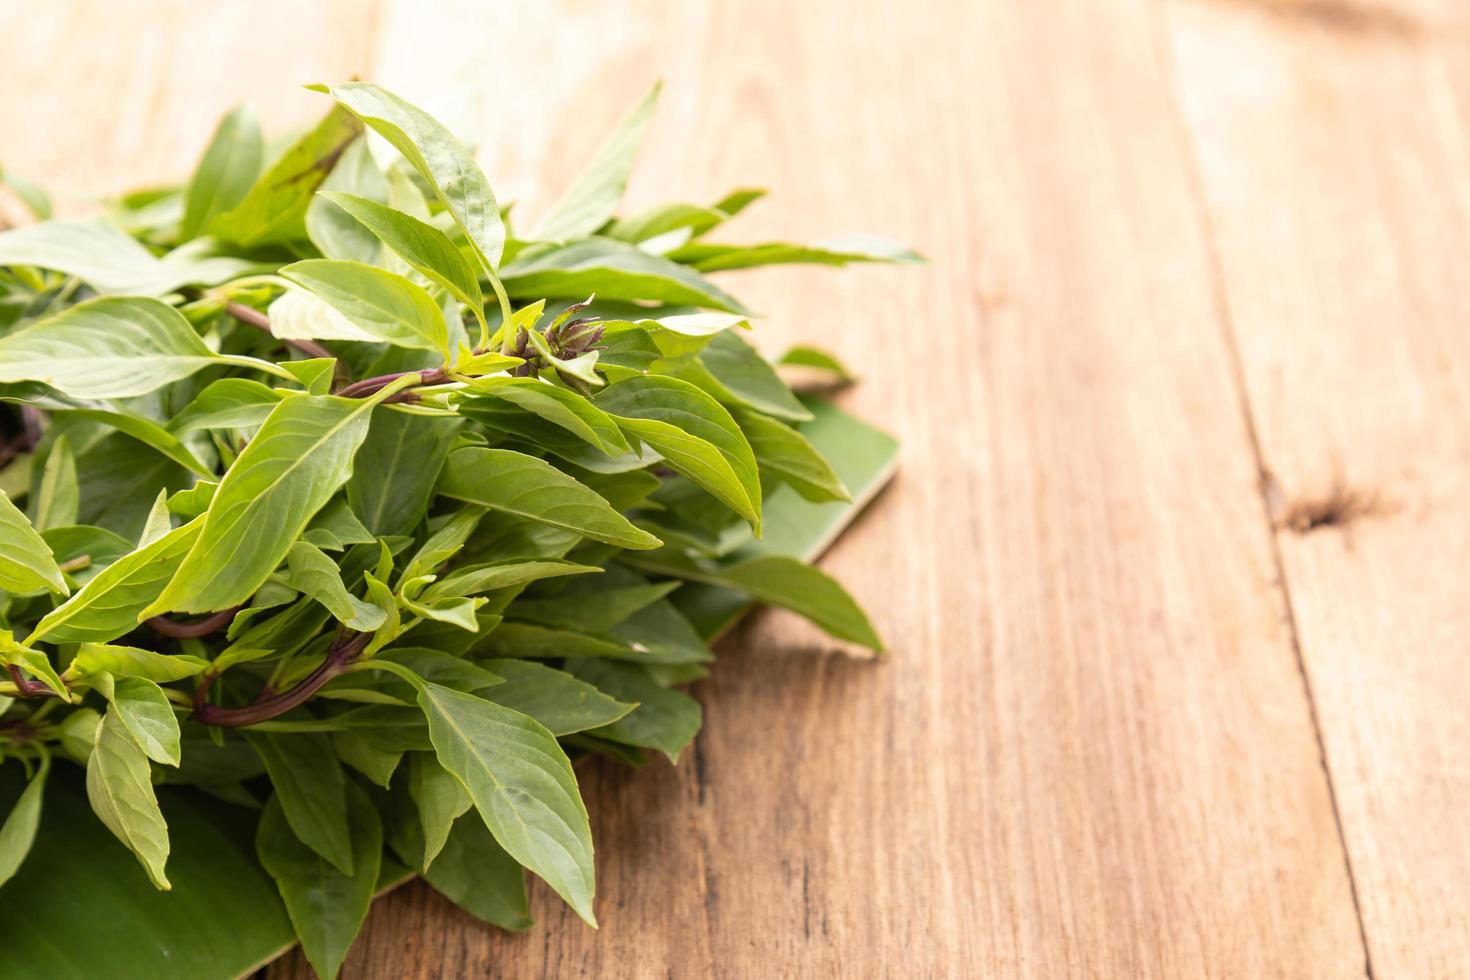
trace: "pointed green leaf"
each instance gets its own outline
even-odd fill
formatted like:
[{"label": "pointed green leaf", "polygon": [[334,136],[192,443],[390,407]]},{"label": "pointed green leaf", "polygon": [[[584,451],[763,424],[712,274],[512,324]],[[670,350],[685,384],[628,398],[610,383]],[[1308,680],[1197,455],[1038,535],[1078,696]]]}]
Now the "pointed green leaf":
[{"label": "pointed green leaf", "polygon": [[383,845],[382,821],[368,796],[354,784],[348,783],[346,796],[353,875],[346,875],[296,838],[279,796],[271,798],[262,815],[256,834],[256,852],[262,865],[275,880],[308,961],[321,977],[334,980],[364,921],[378,883]]},{"label": "pointed green leaf", "polygon": [[723,403],[747,408],[792,422],[809,421],[812,416],[770,365],[757,351],[732,331],[725,331],[715,335],[686,369],[690,372],[681,376],[705,389]]},{"label": "pointed green leaf", "polygon": [[107,642],[135,629],[143,609],[152,602],[175,572],[199,535],[203,522],[197,519],[119,559],[80,588],[75,595],[42,618],[28,638],[32,644],[43,639],[52,643],[85,642]]},{"label": "pointed green leaf", "polygon": [[432,186],[460,228],[491,265],[499,266],[506,233],[489,182],[468,151],[445,127],[427,113],[373,84],[350,83],[338,86],[311,86],[329,95],[389,141]]},{"label": "pointed green leaf", "polygon": [[288,555],[288,571],[284,581],[286,585],[313,598],[327,608],[338,621],[348,628],[363,632],[372,632],[385,623],[386,612],[378,606],[355,597],[345,588],[338,565],[317,547],[305,541],[296,541],[290,548]]},{"label": "pointed green leaf", "polygon": [[415,753],[410,756],[409,791],[417,807],[424,839],[423,869],[430,867],[444,846],[456,819],[470,808],[472,803],[463,786],[456,777],[441,766],[431,753]]},{"label": "pointed green leaf", "polygon": [[753,411],[737,409],[735,416],[754,452],[761,471],[792,486],[804,499],[815,502],[851,500],[850,495],[838,475],[810,442],[800,432],[777,420]]},{"label": "pointed green leaf", "polygon": [[477,310],[482,309],[484,301],[476,268],[441,230],[430,224],[374,201],[349,194],[326,193],[322,195],[357,220],[415,270],[449,291],[461,302]]},{"label": "pointed green leaf", "polygon": [[326,258],[351,260],[373,265],[381,264],[382,248],[377,238],[359,222],[325,197],[326,192],[343,192],[386,203],[390,195],[388,180],[374,160],[367,139],[360,139],[351,144],[309,205],[306,218],[307,231],[312,242]]},{"label": "pointed green leaf", "polygon": [[107,672],[119,678],[137,677],[160,683],[175,681],[197,675],[209,666],[209,662],[199,657],[177,654],[167,654],[128,646],[93,643],[82,643],[65,673],[66,678],[86,678]]},{"label": "pointed green leaf", "polygon": [[545,578],[601,572],[599,567],[560,560],[503,559],[499,561],[462,567],[429,586],[423,595],[427,598],[455,595],[469,596],[497,589],[517,587]]},{"label": "pointed green leaf", "polygon": [[612,723],[632,711],[635,705],[616,701],[592,685],[566,672],[528,660],[510,659],[482,660],[484,666],[504,678],[504,682],[485,691],[483,697],[531,717],[558,737]]},{"label": "pointed green leaf", "polygon": [[442,311],[425,290],[401,276],[357,262],[321,259],[310,259],[282,267],[279,274],[303,287],[331,306],[346,319],[372,337],[402,347],[442,351],[448,355],[448,329]]},{"label": "pointed green leaf", "polygon": [[296,838],[346,876],[354,873],[355,850],[349,821],[346,778],[328,735],[309,733],[278,734],[246,730],[244,736],[261,757],[291,829]]},{"label": "pointed green leaf", "polygon": [[108,681],[101,686],[111,705],[109,715],[116,715],[147,757],[158,763],[177,767],[180,761],[180,729],[173,708],[158,684],[144,677],[128,676],[113,679],[111,674],[101,674]]},{"label": "pointed green leaf", "polygon": [[569,530],[590,538],[626,548],[647,549],[659,546],[655,537],[635,527],[594,492],[544,461],[514,451],[466,447],[452,452],[438,488],[441,494],[530,520]]},{"label": "pointed green leaf", "polygon": [[430,737],[441,765],[459,778],[496,841],[517,861],[545,880],[584,920],[595,925],[592,903],[595,886],[591,835],[587,815],[570,764],[551,732],[525,715],[477,697],[427,682],[419,692],[419,702],[428,720]]},{"label": "pointed green leaf", "polygon": [[63,596],[69,595],[69,589],[46,542],[4,492],[0,492],[0,589],[9,592],[23,594],[46,589]]},{"label": "pointed green leaf", "polygon": [[210,351],[180,312],[156,300],[140,297],[104,297],[81,303],[0,339],[0,382],[38,381],[73,397],[87,399],[123,398],[146,393],[228,360]]},{"label": "pointed green leaf", "polygon": [[226,115],[219,124],[185,191],[185,208],[178,240],[187,241],[197,236],[214,216],[235,207],[246,196],[259,174],[263,161],[264,143],[257,117],[249,105],[241,105]]},{"label": "pointed green leaf", "polygon": [[746,312],[738,301],[687,267],[615,239],[593,237],[562,246],[529,250],[504,268],[502,281],[513,297],[581,298],[594,293],[602,300],[655,301],[670,304],[685,304],[738,313]]},{"label": "pointed green leaf", "polygon": [[924,261],[922,257],[904,246],[875,236],[851,235],[810,246],[781,243],[766,243],[755,245],[738,245],[691,243],[672,252],[669,257],[681,263],[686,263],[703,272],[750,268],[776,264],[806,263],[841,266],[857,262],[919,263]]},{"label": "pointed green leaf", "polygon": [[791,348],[778,359],[778,364],[799,367],[809,368],[833,374],[838,382],[849,383],[856,378],[837,357],[828,351],[813,346],[799,345]]},{"label": "pointed green leaf", "polygon": [[307,236],[304,220],[313,195],[329,174],[347,148],[362,132],[361,124],[348,113],[335,108],[312,130],[294,144],[256,180],[239,204],[214,218],[208,226],[211,235],[246,246],[303,239]]},{"label": "pointed green leaf", "polygon": [[588,166],[536,227],[531,237],[539,240],[568,239],[593,234],[611,218],[621,199],[644,132],[653,113],[660,87],[656,83],[649,93],[621,120]]},{"label": "pointed green leaf", "polygon": [[759,535],[760,525],[761,493],[756,462],[749,443],[727,410],[706,393],[686,382],[662,376],[634,377],[606,388],[593,399],[599,408],[619,418],[624,429],[642,439],[664,456],[669,466],[699,484],[748,521]]},{"label": "pointed green leaf", "polygon": [[282,393],[256,381],[240,378],[225,378],[216,381],[204,388],[169,424],[169,430],[176,434],[202,429],[217,428],[233,429],[258,427],[283,397]]},{"label": "pointed green leaf", "polygon": [[283,400],[272,412],[253,439],[224,476],[206,514],[197,540],[168,585],[144,615],[172,612],[212,612],[242,603],[254,593],[285,557],[314,514],[326,504],[351,475],[353,457],[366,433],[373,401],[296,394]]},{"label": "pointed green leaf", "polygon": [[461,426],[463,420],[446,417],[428,417],[393,411],[374,412],[368,433],[355,459],[353,476],[347,483],[347,496],[354,512],[371,532],[378,535],[410,534],[423,517],[449,448]]},{"label": "pointed green leaf", "polygon": [[701,706],[686,694],[659,686],[640,665],[600,659],[570,660],[567,667],[574,675],[620,701],[638,704],[633,711],[616,721],[594,730],[590,734],[624,744],[658,749],[676,764],[682,751],[698,732],[702,722]]},{"label": "pointed green leaf", "polygon": [[456,820],[438,860],[424,873],[424,877],[435,890],[475,917],[503,929],[519,932],[532,926],[527,897],[524,870],[495,840],[478,816],[468,816]]},{"label": "pointed green leaf", "polygon": [[87,765],[86,788],[93,810],[113,834],[133,851],[157,888],[167,890],[171,887],[165,873],[170,847],[167,828],[153,789],[148,758],[118,716],[115,709],[110,709],[96,728],[93,746]]},{"label": "pointed green leaf", "polygon": [[584,589],[570,588],[554,595],[537,598],[518,599],[506,614],[511,617],[555,627],[568,628],[590,633],[600,633],[608,631],[640,610],[663,598],[679,586],[679,582],[662,582],[654,584],[637,584],[614,588],[590,586]]},{"label": "pointed green leaf", "polygon": [[477,397],[490,397],[510,403],[568,431],[609,456],[618,456],[630,452],[631,448],[614,420],[582,395],[534,378],[496,377],[478,379],[467,386]]},{"label": "pointed green leaf", "polygon": [[38,531],[76,524],[79,505],[79,490],[75,459],[68,437],[63,435],[55,440],[47,456],[34,504],[34,525]]},{"label": "pointed green leaf", "polygon": [[0,827],[0,886],[13,877],[29,852],[35,837],[42,813],[42,802],[45,784],[50,767],[50,754],[43,750],[37,769]]}]

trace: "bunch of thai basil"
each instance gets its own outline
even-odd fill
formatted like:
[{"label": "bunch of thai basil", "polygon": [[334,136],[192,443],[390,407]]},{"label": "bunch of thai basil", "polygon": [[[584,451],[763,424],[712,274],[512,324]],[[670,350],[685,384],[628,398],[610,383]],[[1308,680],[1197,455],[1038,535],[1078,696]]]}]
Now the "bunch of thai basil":
[{"label": "bunch of thai basil", "polygon": [[[836,637],[877,648],[880,640],[846,592],[818,571],[785,557],[720,567],[712,561],[761,530],[762,497],[783,483],[813,501],[845,499],[844,485],[796,427],[809,412],[744,338],[746,310],[705,274],[774,263],[913,259],[913,254],[866,238],[818,247],[713,244],[703,238],[761,195],[741,190],[712,205],[670,204],[620,218],[614,214],[656,92],[626,117],[554,209],[527,232],[513,227],[471,154],[431,116],[372,84],[322,88],[334,105],[322,121],[269,162],[257,121],[244,107],[225,116],[187,185],[124,197],[107,219],[40,221],[0,235],[0,758],[25,766],[30,782],[0,831],[0,882],[17,870],[35,834],[52,761],[81,764],[95,813],[166,890],[169,837],[153,784],[182,783],[262,810],[256,846],[318,971],[334,976],[370,902],[385,848],[470,912],[511,930],[528,926],[522,867],[541,877],[586,920],[593,921],[593,845],[569,758],[592,752],[638,763],[645,748],[676,758],[700,726],[700,706],[675,686],[703,676],[712,653],[669,596],[685,582],[720,584],[801,612]],[[31,184],[16,185],[39,214],[47,204]]]}]

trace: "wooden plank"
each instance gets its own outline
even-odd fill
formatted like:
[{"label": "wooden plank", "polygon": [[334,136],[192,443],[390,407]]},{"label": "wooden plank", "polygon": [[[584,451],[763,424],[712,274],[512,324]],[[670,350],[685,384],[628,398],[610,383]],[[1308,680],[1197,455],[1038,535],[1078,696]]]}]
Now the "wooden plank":
[{"label": "wooden plank", "polygon": [[[1285,520],[1280,547],[1356,880],[1374,973],[1381,977],[1460,977],[1470,961],[1470,767],[1465,764],[1470,722],[1462,701],[1470,685],[1470,608],[1465,603],[1464,557],[1470,550],[1470,333],[1465,326],[1470,303],[1470,120],[1463,94],[1470,77],[1463,5],[1425,3],[1184,3],[1169,8],[1183,103],[1212,216],[1253,415]],[[1327,525],[1301,533],[1316,518]]]},{"label": "wooden plank", "polygon": [[[1250,448],[1214,303],[1207,246],[1158,55],[1155,12],[1145,2],[939,4],[631,3],[390,5],[384,16],[377,79],[433,106],[475,135],[499,189],[530,219],[598,141],[603,125],[661,75],[667,95],[631,196],[636,205],[675,193],[710,201],[738,182],[767,182],[778,193],[739,225],[739,238],[871,230],[909,238],[936,259],[925,271],[781,271],[734,280],[770,317],[758,335],[772,350],[795,338],[837,346],[867,379],[846,405],[905,432],[905,470],[825,564],[870,605],[894,652],[882,665],[844,659],[811,631],[773,615],[756,619],[728,642],[712,680],[698,687],[708,721],[691,760],[632,773],[598,765],[584,779],[600,859],[600,933],[584,928],[538,888],[536,930],[511,938],[469,921],[418,884],[380,902],[346,969],[349,976],[1356,976],[1364,961],[1339,839],[1280,596]],[[305,976],[299,957],[271,975]]]},{"label": "wooden plank", "polygon": [[187,177],[222,114],[238,102],[251,100],[273,132],[308,123],[323,110],[322,98],[299,87],[306,82],[366,72],[375,24],[375,4],[343,0],[311,4],[277,0],[207,4],[178,0],[141,0],[119,3],[55,0],[42,5],[0,4],[0,75],[6,96],[0,100],[0,163],[46,185],[65,214],[96,210],[96,199],[143,185],[177,181]]}]

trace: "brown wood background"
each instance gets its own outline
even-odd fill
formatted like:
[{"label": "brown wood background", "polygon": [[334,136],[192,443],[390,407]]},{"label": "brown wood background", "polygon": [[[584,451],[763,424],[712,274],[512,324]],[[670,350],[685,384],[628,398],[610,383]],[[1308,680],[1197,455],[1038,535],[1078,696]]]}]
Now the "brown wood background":
[{"label": "brown wood background", "polygon": [[[738,184],[775,191],[732,231],[748,240],[865,230],[910,240],[933,259],[924,270],[775,270],[731,282],[770,315],[759,336],[769,351],[799,339],[837,347],[866,379],[845,404],[904,435],[903,473],[825,561],[870,607],[894,652],[883,664],[848,659],[803,624],[763,614],[727,642],[713,679],[697,688],[708,724],[684,765],[583,771],[598,847],[600,932],[585,928],[538,886],[536,930],[514,938],[479,925],[418,884],[380,901],[344,972],[349,977],[1450,977],[1470,975],[1470,618],[1464,572],[1470,533],[1470,9],[1451,0],[729,0],[725,2],[96,2],[0,3],[0,161],[52,185],[72,210],[106,190],[185,175],[224,107],[249,97],[274,124],[303,122],[322,102],[296,84],[363,75],[424,103],[476,142],[499,195],[534,217],[582,163],[612,119],[661,76],[666,94],[630,198],[712,200]],[[271,977],[307,975],[294,954]]]}]

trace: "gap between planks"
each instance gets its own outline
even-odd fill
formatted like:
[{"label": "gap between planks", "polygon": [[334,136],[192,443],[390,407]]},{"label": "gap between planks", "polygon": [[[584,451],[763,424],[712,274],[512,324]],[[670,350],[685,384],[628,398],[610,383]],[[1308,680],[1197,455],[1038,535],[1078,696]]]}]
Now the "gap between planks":
[{"label": "gap between planks", "polygon": [[1346,874],[1363,957],[1365,978],[1375,979],[1357,879],[1347,844],[1340,804],[1317,705],[1317,699],[1303,653],[1298,624],[1269,489],[1271,478],[1248,389],[1214,223],[1207,199],[1198,150],[1187,128],[1179,98],[1180,75],[1178,71],[1173,41],[1168,28],[1167,0],[1152,0],[1154,43],[1161,73],[1168,86],[1169,121],[1175,137],[1204,242],[1212,304],[1229,363],[1229,372],[1257,475],[1258,496],[1298,675],[1303,687],[1320,764],[1326,782],[1338,844]]}]

